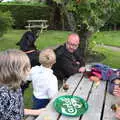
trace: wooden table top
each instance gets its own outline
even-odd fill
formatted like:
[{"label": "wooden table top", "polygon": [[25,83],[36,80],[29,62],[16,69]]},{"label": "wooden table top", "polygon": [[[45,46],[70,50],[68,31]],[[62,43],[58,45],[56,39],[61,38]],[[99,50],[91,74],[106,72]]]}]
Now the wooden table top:
[{"label": "wooden table top", "polygon": [[[120,98],[116,97],[112,95],[107,92],[108,87],[108,83],[105,81],[101,81],[101,82],[97,88],[95,87],[93,82],[92,82],[87,78],[84,77],[83,74],[78,73],[70,77],[66,82],[68,85],[69,83],[69,88],[67,92],[64,91],[63,88],[60,89],[58,95],[48,104],[47,109],[47,110],[41,113],[40,116],[38,116],[36,120],[116,120],[115,115],[114,117],[115,113],[111,110],[111,105],[116,103],[120,103]],[[87,112],[81,116],[77,117],[71,117],[62,115],[57,112],[56,111],[53,106],[53,103],[56,98],[63,95],[73,95],[78,96],[84,99],[88,102],[88,107],[89,105]]]}]

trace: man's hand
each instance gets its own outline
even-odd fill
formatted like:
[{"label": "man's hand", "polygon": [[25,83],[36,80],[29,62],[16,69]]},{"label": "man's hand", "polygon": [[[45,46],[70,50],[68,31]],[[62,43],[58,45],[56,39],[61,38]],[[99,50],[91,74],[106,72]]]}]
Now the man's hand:
[{"label": "man's hand", "polygon": [[120,97],[120,87],[116,85],[115,86],[113,90],[113,95],[118,96],[116,97]]},{"label": "man's hand", "polygon": [[81,67],[80,69],[79,67],[79,72],[83,73],[84,71],[85,73],[86,68],[85,67]]}]

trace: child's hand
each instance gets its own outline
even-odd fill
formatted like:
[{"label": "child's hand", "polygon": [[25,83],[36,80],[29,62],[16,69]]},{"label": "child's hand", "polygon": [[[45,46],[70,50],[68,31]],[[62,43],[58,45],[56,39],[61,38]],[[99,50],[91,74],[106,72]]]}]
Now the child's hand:
[{"label": "child's hand", "polygon": [[24,109],[24,114],[27,115],[34,115],[32,116],[37,115],[41,115],[39,114],[47,109],[43,108],[40,108],[42,109]]},{"label": "child's hand", "polygon": [[79,67],[79,72],[83,73],[84,71],[85,73],[86,68],[85,67],[81,67],[80,69]]},{"label": "child's hand", "polygon": [[116,111],[115,116],[118,120],[119,118],[120,120],[120,108]]},{"label": "child's hand", "polygon": [[120,87],[119,86],[115,86],[113,90],[113,95],[118,96],[116,97],[120,97]]}]

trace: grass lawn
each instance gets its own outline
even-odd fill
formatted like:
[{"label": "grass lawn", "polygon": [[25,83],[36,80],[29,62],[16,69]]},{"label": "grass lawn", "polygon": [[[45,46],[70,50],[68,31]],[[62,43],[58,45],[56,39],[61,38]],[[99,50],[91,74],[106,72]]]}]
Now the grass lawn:
[{"label": "grass lawn", "polygon": [[[56,46],[56,45],[64,43],[66,41],[67,35],[71,32],[63,31],[54,31],[50,30],[52,31],[48,31],[46,32],[40,33],[39,37],[36,42],[36,45],[38,49],[42,49],[50,46]],[[10,48],[18,48],[18,46],[16,46],[17,41],[19,41],[24,33],[26,31],[24,30],[11,30],[9,31],[5,34],[4,35],[0,40],[0,51],[3,50]]]},{"label": "grass lawn", "polygon": [[93,35],[91,39],[92,40],[96,41],[97,44],[103,44],[107,45],[116,46],[120,47],[120,40],[119,35],[120,37],[120,31],[105,31],[103,32],[98,32]]},{"label": "grass lawn", "polygon": [[4,35],[1,39],[0,37],[0,51],[3,50],[10,48],[17,48],[16,44],[17,42],[18,41],[19,41],[21,37],[24,32],[23,30],[11,30],[6,33]]},{"label": "grass lawn", "polygon": [[120,68],[120,51],[116,52],[118,51],[114,51],[114,53],[112,50],[108,49],[98,46],[97,46],[92,50],[94,50],[99,53],[103,55],[104,55],[105,58],[100,61],[102,63],[110,66],[114,68]]},{"label": "grass lawn", "polygon": [[66,40],[69,33],[70,35],[70,32],[64,31],[51,31],[53,30],[41,33],[36,43],[37,47],[40,49],[46,48],[50,46],[54,46],[64,43]]},{"label": "grass lawn", "polygon": [[[54,31],[50,30],[52,31],[43,32],[39,37],[37,40],[36,45],[38,49],[42,49],[51,46],[56,46],[56,45],[64,43],[66,41],[67,37],[70,32],[64,31]],[[119,37],[120,35],[120,31],[115,31],[117,32],[111,31],[109,32],[99,32],[93,35],[90,39],[97,42],[96,43],[102,44],[101,43],[109,45],[118,46],[120,47],[120,41]],[[111,50],[96,46],[96,47],[93,48],[94,52],[95,50],[99,57],[99,53],[103,55],[104,55],[104,60],[103,58],[100,62],[111,66],[115,68],[120,68],[120,51],[116,52],[112,51]],[[21,37],[25,31],[26,30],[10,30],[1,38],[0,39],[0,51],[3,50],[10,48],[16,48],[20,49],[16,46],[17,41],[19,41]],[[30,84],[30,88],[25,91],[25,96],[24,94],[25,100],[24,98],[25,106],[27,108],[31,107],[31,103],[32,97],[31,99],[32,91],[32,87]]]}]

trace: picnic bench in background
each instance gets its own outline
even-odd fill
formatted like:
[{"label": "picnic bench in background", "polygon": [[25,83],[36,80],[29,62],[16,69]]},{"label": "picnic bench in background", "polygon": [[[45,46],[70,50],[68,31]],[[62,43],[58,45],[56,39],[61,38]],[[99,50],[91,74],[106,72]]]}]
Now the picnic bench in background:
[{"label": "picnic bench in background", "polygon": [[40,31],[42,34],[43,30],[46,30],[46,32],[49,25],[48,24],[48,20],[27,20],[27,23],[28,25],[24,27],[28,29],[34,28],[36,28],[40,29]]},{"label": "picnic bench in background", "polygon": [[[76,74],[67,79],[66,83],[69,84],[69,88],[67,92],[64,91],[62,87],[59,91],[59,92],[56,97],[52,100],[51,101],[48,105],[46,109],[48,109],[47,110],[41,113],[40,116],[37,117],[36,120],[116,120],[114,113],[111,109],[111,105],[120,102],[120,98],[116,97],[112,95],[107,92],[108,86],[108,85],[107,81],[101,81],[101,82],[97,88],[93,85],[95,84],[87,78],[82,74],[78,73],[79,74]],[[63,95],[73,95],[78,96],[84,99],[88,102],[88,111],[84,114],[82,116],[76,117],[71,117],[65,116],[57,112],[56,111],[53,106],[53,103],[56,98]]]}]

